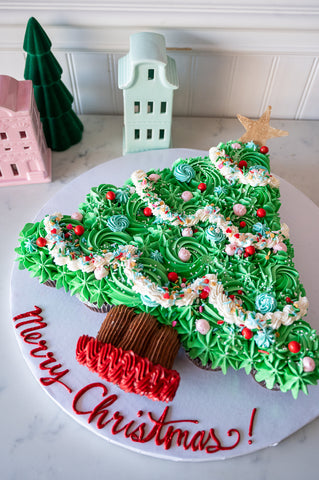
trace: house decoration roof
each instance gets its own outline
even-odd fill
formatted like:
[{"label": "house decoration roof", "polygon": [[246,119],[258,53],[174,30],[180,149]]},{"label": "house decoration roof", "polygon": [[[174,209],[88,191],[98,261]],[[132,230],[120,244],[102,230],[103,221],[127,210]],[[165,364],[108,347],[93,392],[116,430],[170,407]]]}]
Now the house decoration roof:
[{"label": "house decoration roof", "polygon": [[162,83],[168,88],[177,89],[179,85],[175,61],[172,57],[167,56],[164,36],[156,33],[148,32],[139,32],[130,36],[130,50],[127,55],[119,59],[118,70],[118,85],[120,89],[125,89],[129,88],[135,83],[136,77],[136,67],[141,64],[151,64],[158,65],[159,69],[159,73]]},{"label": "house decoration roof", "polygon": [[32,82],[28,80],[19,81],[9,76],[5,75],[0,75],[0,116],[6,115],[10,115],[14,112],[26,112],[30,110],[31,101],[32,97]]}]

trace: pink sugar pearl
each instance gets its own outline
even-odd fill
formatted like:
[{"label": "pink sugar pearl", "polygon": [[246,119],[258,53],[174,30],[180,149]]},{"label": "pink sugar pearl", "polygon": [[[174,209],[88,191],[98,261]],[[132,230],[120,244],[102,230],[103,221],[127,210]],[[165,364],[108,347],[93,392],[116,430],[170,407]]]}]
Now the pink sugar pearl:
[{"label": "pink sugar pearl", "polygon": [[226,251],[227,255],[231,256],[235,255],[237,247],[235,245],[231,244],[227,244],[225,248],[225,253]]},{"label": "pink sugar pearl", "polygon": [[185,237],[191,237],[193,236],[193,232],[192,228],[188,227],[182,230],[182,236]]},{"label": "pink sugar pearl", "polygon": [[315,361],[310,357],[304,357],[302,360],[303,364],[303,368],[304,372],[312,372],[315,368]]},{"label": "pink sugar pearl", "polygon": [[282,242],[278,242],[280,243],[275,244],[273,248],[273,250],[275,253],[279,251],[283,251],[286,252],[287,250],[287,246]]},{"label": "pink sugar pearl", "polygon": [[209,332],[210,328],[209,322],[207,320],[203,319],[197,319],[196,322],[196,330],[203,335],[205,335]]},{"label": "pink sugar pearl", "polygon": [[179,250],[178,255],[179,259],[183,261],[183,262],[187,262],[190,258],[191,257],[191,253],[184,247]]},{"label": "pink sugar pearl", "polygon": [[98,280],[100,280],[106,276],[107,274],[107,272],[105,268],[101,266],[99,267],[97,267],[94,271],[95,278]]},{"label": "pink sugar pearl", "polygon": [[71,218],[79,221],[82,221],[83,217],[83,215],[79,212],[74,212],[71,216]]},{"label": "pink sugar pearl", "polygon": [[156,174],[150,174],[148,177],[149,180],[156,183],[160,178],[160,175]]},{"label": "pink sugar pearl", "polygon": [[235,214],[236,215],[240,217],[245,215],[247,211],[246,207],[243,205],[239,203],[233,206],[233,210]]},{"label": "pink sugar pearl", "polygon": [[193,198],[193,194],[189,191],[184,191],[181,195],[182,200],[186,202],[192,199]]}]

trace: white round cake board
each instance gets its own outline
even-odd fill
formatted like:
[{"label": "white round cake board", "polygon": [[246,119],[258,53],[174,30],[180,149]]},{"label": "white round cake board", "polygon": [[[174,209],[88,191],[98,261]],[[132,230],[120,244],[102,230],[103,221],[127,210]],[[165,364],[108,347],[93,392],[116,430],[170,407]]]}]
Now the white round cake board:
[{"label": "white round cake board", "polygon": [[[193,366],[181,349],[173,367],[180,373],[181,381],[174,400],[168,404],[124,392],[114,385],[106,382],[76,361],[75,351],[78,338],[85,333],[95,337],[105,315],[91,311],[64,291],[42,285],[25,270],[19,271],[16,263],[13,267],[11,289],[12,317],[33,310],[35,305],[42,307],[42,317],[47,326],[38,330],[41,337],[32,344],[25,343],[20,335],[22,331],[36,325],[32,324],[15,328],[19,344],[24,358],[38,382],[58,405],[82,425],[108,441],[144,454],[165,459],[197,462],[224,459],[253,452],[268,446],[273,446],[319,416],[319,386],[309,386],[309,396],[301,392],[295,401],[291,394],[267,390],[256,383],[252,377],[243,371],[236,372],[230,369],[225,376],[220,372],[208,372]],[[81,175],[63,188],[41,208],[35,220],[40,220],[47,214],[58,212],[72,214],[93,186],[105,183],[121,186],[135,169],[165,168],[177,159],[207,155],[207,152],[184,149],[171,149],[131,154],[105,163]],[[281,179],[281,220],[290,226],[291,238],[295,248],[295,263],[298,268],[310,302],[310,307],[307,320],[313,327],[319,330],[319,319],[316,309],[319,297],[319,284],[315,267],[318,263],[319,209],[306,196]],[[112,434],[113,414],[118,411],[124,418],[118,429],[133,421],[131,430],[145,423],[145,435],[155,426],[149,415],[154,419],[160,419],[166,406],[169,406],[164,422],[173,422],[163,426],[158,435],[163,438],[169,426],[189,431],[188,444],[196,432],[203,431],[204,439],[210,438],[201,451],[195,451],[178,446],[176,433],[168,450],[156,443],[155,436],[144,443],[136,443],[122,432]],[[108,395],[118,395],[109,408],[105,420],[111,420],[102,429],[97,428],[98,414],[88,423],[89,413],[74,413],[72,406],[74,397],[84,386],[95,383],[102,384],[108,389]],[[58,371],[69,370],[61,379],[73,392],[57,382],[44,387],[38,379],[50,376],[48,370],[40,370],[40,363],[46,358],[36,358],[29,354],[40,339],[46,342],[47,351],[38,352],[38,355],[52,352],[55,361],[52,366],[60,364]],[[89,412],[103,400],[101,385],[90,389],[78,403],[78,411]],[[226,435],[230,429],[236,429],[240,434],[240,440],[235,448],[227,450],[228,446],[234,445],[238,434]],[[253,409],[257,410],[249,433]],[[209,434],[212,428],[218,441]],[[206,452],[207,446],[216,452]]]}]

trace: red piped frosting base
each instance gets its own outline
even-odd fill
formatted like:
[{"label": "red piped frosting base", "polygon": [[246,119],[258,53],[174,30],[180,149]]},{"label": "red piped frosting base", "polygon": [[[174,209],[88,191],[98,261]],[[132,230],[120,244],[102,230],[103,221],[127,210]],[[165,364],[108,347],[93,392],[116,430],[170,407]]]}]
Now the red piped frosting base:
[{"label": "red piped frosting base", "polygon": [[154,364],[147,359],[140,356],[131,351],[124,350],[107,343],[105,344],[94,338],[83,334],[78,340],[76,351],[76,358],[79,363],[86,366],[93,372],[97,373],[102,379],[115,384],[124,391],[146,396],[153,400],[168,402],[173,400],[180,381],[180,377],[177,371],[165,368],[158,364]]}]

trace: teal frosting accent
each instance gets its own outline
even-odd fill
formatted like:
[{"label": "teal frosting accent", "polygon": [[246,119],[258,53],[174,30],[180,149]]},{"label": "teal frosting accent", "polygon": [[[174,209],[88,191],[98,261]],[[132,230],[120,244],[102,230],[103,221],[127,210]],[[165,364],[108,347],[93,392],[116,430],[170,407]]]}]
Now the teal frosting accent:
[{"label": "teal frosting accent", "polygon": [[114,215],[110,217],[109,217],[107,221],[107,226],[114,232],[120,232],[126,230],[129,226],[129,222],[128,218],[124,215]]},{"label": "teal frosting accent", "polygon": [[265,236],[267,230],[269,230],[269,228],[264,224],[260,222],[259,222],[255,224],[254,224],[252,228],[253,232],[258,233],[259,233],[263,236]]},{"label": "teal frosting accent", "polygon": [[206,229],[206,238],[207,240],[215,243],[219,243],[223,241],[225,237],[225,236],[221,228],[220,228],[216,225],[212,225]]},{"label": "teal frosting accent", "polygon": [[268,312],[272,312],[276,309],[277,305],[277,302],[274,296],[270,294],[264,293],[260,293],[256,298],[255,304],[258,311],[264,314]]},{"label": "teal frosting accent", "polygon": [[258,347],[263,348],[269,348],[274,341],[274,333],[272,328],[268,327],[264,328],[266,329],[260,330],[258,331],[254,338],[256,343]]},{"label": "teal frosting accent", "polygon": [[163,262],[163,255],[159,252],[161,251],[155,250],[150,253],[150,256],[152,259],[161,263]]},{"label": "teal frosting accent", "polygon": [[150,307],[157,307],[158,305],[158,303],[157,302],[150,299],[149,297],[145,295],[141,295],[141,299],[144,305]]},{"label": "teal frosting accent", "polygon": [[263,170],[268,173],[269,171],[270,170],[266,167],[262,165],[255,165],[251,167],[251,169],[262,170]]},{"label": "teal frosting accent", "polygon": [[195,172],[193,168],[189,165],[184,163],[180,163],[182,164],[177,165],[174,170],[174,174],[175,178],[181,182],[185,182],[187,183],[191,181],[191,180],[195,178]]},{"label": "teal frosting accent", "polygon": [[127,202],[129,198],[129,193],[127,190],[119,189],[115,191],[115,198],[118,203],[123,204],[127,203]]}]

